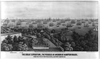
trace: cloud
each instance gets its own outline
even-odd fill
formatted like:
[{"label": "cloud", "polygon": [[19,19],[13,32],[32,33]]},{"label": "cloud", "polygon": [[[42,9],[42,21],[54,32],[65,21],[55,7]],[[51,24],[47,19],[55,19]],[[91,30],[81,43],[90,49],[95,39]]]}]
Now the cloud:
[{"label": "cloud", "polygon": [[6,6],[2,8],[2,18],[50,18],[48,17],[55,18],[97,18],[98,8],[97,10],[98,5],[97,7],[97,2],[6,2],[1,4],[3,5],[1,6]]}]

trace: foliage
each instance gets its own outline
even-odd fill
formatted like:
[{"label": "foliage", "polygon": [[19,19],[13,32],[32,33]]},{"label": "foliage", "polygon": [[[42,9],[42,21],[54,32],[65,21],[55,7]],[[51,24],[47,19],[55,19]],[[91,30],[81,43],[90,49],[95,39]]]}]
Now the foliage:
[{"label": "foliage", "polygon": [[1,50],[4,51],[12,51],[13,46],[11,45],[13,44],[2,43],[1,46]]},{"label": "foliage", "polygon": [[[1,46],[2,46],[1,50],[3,51],[7,50],[5,51],[12,51],[10,50],[17,51],[26,51],[30,49],[28,48],[33,48],[31,47],[37,45],[48,46],[48,44],[45,44],[44,39],[45,38],[49,40],[57,46],[63,47],[62,48],[66,51],[98,51],[98,37],[97,32],[92,29],[89,30],[85,35],[81,35],[76,32],[74,31],[76,30],[70,30],[66,27],[67,28],[61,28],[61,30],[57,29],[53,29],[45,28],[44,29],[43,24],[39,24],[38,27],[39,28],[33,28],[33,27],[32,23],[29,27],[30,28],[13,28],[12,30],[16,32],[20,32],[22,33],[22,37],[20,35],[19,37],[15,36],[12,38],[12,37],[8,35],[6,39],[5,37],[5,40],[2,41]],[[31,36],[36,36],[36,38],[28,37],[26,39],[22,38],[25,37],[25,35],[28,36],[28,35]],[[52,26],[55,24],[51,23],[50,26]],[[76,24],[79,25],[81,25],[81,23]],[[72,21],[73,24],[75,21]],[[64,22],[63,20],[62,22]]]}]

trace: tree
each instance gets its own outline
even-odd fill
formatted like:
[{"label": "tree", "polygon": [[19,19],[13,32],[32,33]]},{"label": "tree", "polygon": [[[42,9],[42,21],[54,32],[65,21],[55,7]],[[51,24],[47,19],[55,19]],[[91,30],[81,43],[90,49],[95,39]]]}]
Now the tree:
[{"label": "tree", "polygon": [[28,44],[26,44],[22,42],[21,41],[18,45],[18,50],[21,51],[28,51],[29,49],[27,45]]},{"label": "tree", "polygon": [[75,42],[71,42],[71,46],[74,47],[76,46]]},{"label": "tree", "polygon": [[18,42],[23,42],[24,40],[20,35],[18,38]]},{"label": "tree", "polygon": [[73,49],[74,48],[70,46],[72,45],[68,42],[67,42],[63,44],[62,47],[65,51],[72,51]]},{"label": "tree", "polygon": [[8,42],[7,38],[6,40],[5,38],[2,42],[2,43],[6,43],[7,45]]},{"label": "tree", "polygon": [[34,37],[32,40],[32,45],[34,46],[37,42],[38,44],[38,39],[37,41]]},{"label": "tree", "polygon": [[13,44],[9,44],[3,43],[1,45],[1,51],[12,51],[13,46],[11,45]]},{"label": "tree", "polygon": [[71,47],[65,47],[65,51],[72,51],[74,49]]},{"label": "tree", "polygon": [[33,28],[34,27],[33,24],[29,24],[29,28]]},{"label": "tree", "polygon": [[17,24],[18,25],[16,26],[21,25],[21,21],[18,21]]},{"label": "tree", "polygon": [[16,37],[15,35],[13,39],[14,43],[17,43],[18,41],[17,35]]},{"label": "tree", "polygon": [[50,23],[49,26],[52,27],[54,26],[54,23]]},{"label": "tree", "polygon": [[6,38],[7,41],[8,39],[8,44],[12,44],[13,42],[12,38],[9,34]]}]

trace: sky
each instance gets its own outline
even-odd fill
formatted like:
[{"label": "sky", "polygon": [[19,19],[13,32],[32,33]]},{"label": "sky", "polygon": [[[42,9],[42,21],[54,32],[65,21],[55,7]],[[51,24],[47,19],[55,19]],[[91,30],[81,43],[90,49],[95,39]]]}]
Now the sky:
[{"label": "sky", "polygon": [[90,18],[95,19],[99,18],[98,17],[98,2],[1,2],[1,19],[7,19],[5,18],[12,19],[39,19],[44,18],[42,19],[47,18],[70,18],[81,19],[85,19],[87,18],[92,19]]}]

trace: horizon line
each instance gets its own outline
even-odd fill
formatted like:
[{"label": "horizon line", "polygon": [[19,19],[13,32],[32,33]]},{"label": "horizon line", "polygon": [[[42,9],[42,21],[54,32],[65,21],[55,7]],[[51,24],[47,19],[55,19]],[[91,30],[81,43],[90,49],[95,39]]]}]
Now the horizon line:
[{"label": "horizon line", "polygon": [[99,19],[97,18],[4,18],[7,19]]}]

